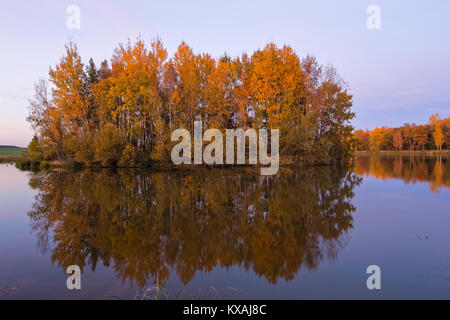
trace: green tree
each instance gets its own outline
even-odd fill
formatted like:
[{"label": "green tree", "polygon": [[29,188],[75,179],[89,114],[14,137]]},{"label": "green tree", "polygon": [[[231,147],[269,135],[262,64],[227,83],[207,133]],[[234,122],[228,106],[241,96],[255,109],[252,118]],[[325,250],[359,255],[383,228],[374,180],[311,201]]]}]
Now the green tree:
[{"label": "green tree", "polygon": [[43,158],[43,152],[37,136],[34,136],[31,142],[29,143],[27,151],[27,155],[30,159],[35,160],[42,160]]}]

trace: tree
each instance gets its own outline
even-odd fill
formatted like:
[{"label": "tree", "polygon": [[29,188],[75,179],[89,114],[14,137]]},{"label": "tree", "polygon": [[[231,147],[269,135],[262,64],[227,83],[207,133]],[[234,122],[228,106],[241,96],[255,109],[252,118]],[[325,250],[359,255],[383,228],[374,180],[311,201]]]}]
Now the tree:
[{"label": "tree", "polygon": [[392,150],[393,146],[393,130],[392,128],[384,127],[379,128],[378,127],[374,129],[374,130],[370,132],[370,150],[376,151],[381,150]]},{"label": "tree", "polygon": [[393,135],[394,129],[392,128],[388,128],[384,127],[384,131],[382,137],[382,149],[387,150],[392,150],[394,147],[393,139]]},{"label": "tree", "polygon": [[352,95],[349,93],[345,83],[333,67],[326,67],[323,74],[324,78],[319,90],[320,102],[319,109],[314,111],[318,116],[318,121],[316,135],[316,141],[320,141],[320,145],[326,144],[330,145],[330,153],[334,157],[343,159],[349,157],[350,143],[351,134],[353,130],[350,122],[355,116],[351,109],[353,104],[352,99]]},{"label": "tree", "polygon": [[284,46],[280,50],[275,44],[270,43],[261,51],[255,52],[252,56],[252,69],[250,93],[255,113],[256,127],[266,127],[279,128],[283,125],[283,121],[287,116],[291,116],[293,112],[299,111],[300,106],[300,102],[303,86],[303,74],[299,58],[295,53],[292,48],[288,46]]},{"label": "tree", "polygon": [[123,138],[119,133],[118,129],[114,127],[109,125],[102,129],[96,139],[94,143],[96,151],[96,158],[95,160],[100,162],[104,166],[112,166],[117,165],[120,160],[126,144],[126,142]]},{"label": "tree", "polygon": [[200,76],[197,63],[198,59],[194,54],[192,49],[184,42],[182,42],[175,53],[173,60],[173,64],[177,77],[177,86],[171,98],[173,102],[177,107],[173,115],[174,121],[182,127],[184,127],[193,132],[195,117],[200,114],[200,96],[199,92],[200,86]]},{"label": "tree", "polygon": [[156,126],[165,112],[159,92],[159,86],[164,61],[167,57],[167,53],[159,39],[152,42],[150,51],[145,46],[144,40],[138,39],[133,45],[130,41],[125,45],[121,44],[115,51],[112,60],[112,69],[109,77],[99,82],[95,89],[97,98],[102,107],[102,126],[113,125],[118,129],[119,134],[139,152],[148,159],[156,144]]},{"label": "tree", "polygon": [[409,150],[413,150],[415,142],[414,141],[414,130],[415,124],[409,125],[411,124],[405,123],[402,128],[403,132],[403,136],[405,140],[406,144],[407,142],[409,146]]},{"label": "tree", "polygon": [[[238,78],[235,64],[229,57],[225,56],[218,60],[219,61],[216,67],[213,67],[212,70],[208,72],[207,78],[207,83],[205,95],[205,102],[206,102],[204,119],[207,126],[214,128],[235,128],[237,120],[236,116],[239,111],[238,109],[236,93],[236,88],[238,85]],[[208,62],[210,66],[214,66],[215,63]]]},{"label": "tree", "polygon": [[108,61],[106,60],[102,61],[102,62],[98,71],[98,76],[99,80],[103,80],[108,78],[111,74],[111,70],[108,65]]},{"label": "tree", "polygon": [[450,118],[447,118],[443,120],[443,124],[444,138],[444,143],[446,143],[447,147],[447,149],[450,149]]},{"label": "tree", "polygon": [[89,129],[89,103],[85,85],[86,75],[84,71],[84,66],[81,60],[77,47],[74,43],[70,42],[66,47],[66,55],[61,58],[60,62],[54,69],[50,68],[49,74],[51,83],[53,84],[52,93],[53,103],[60,113],[65,123],[65,128],[68,134],[75,135],[79,140]]},{"label": "tree", "polygon": [[376,127],[376,128],[371,131],[370,134],[370,150],[373,151],[378,151],[381,145],[381,128]]},{"label": "tree", "polygon": [[355,130],[353,134],[353,137],[355,141],[355,146],[354,144],[355,150],[363,150],[362,143],[362,136],[364,132],[363,130]]},{"label": "tree", "polygon": [[38,137],[36,136],[34,136],[32,140],[28,146],[27,153],[27,155],[30,159],[35,160],[40,160],[43,158],[43,154],[42,149],[38,141]]},{"label": "tree", "polygon": [[403,145],[403,139],[402,134],[400,129],[395,129],[393,136],[393,144],[395,149],[397,150],[401,150]]},{"label": "tree", "polygon": [[[284,133],[280,142],[282,152],[291,155],[299,155],[313,162],[328,162],[331,157],[337,162],[349,157],[353,142],[352,135],[353,128],[350,123],[355,114],[351,111],[352,103],[352,96],[349,92],[345,83],[332,66],[324,67],[320,65],[314,57],[308,56],[301,63],[303,74],[300,95],[295,98],[291,108],[283,107],[281,113],[283,121],[282,131]],[[294,95],[288,95],[291,99]]]},{"label": "tree", "polygon": [[434,142],[438,150],[442,150],[442,146],[445,140],[443,129],[443,121],[440,119],[439,114],[435,114],[430,117],[429,122],[431,128],[433,133]]},{"label": "tree", "polygon": [[425,125],[420,125],[416,127],[414,131],[414,138],[419,147],[422,146],[422,150],[424,150],[426,143],[427,145],[428,139],[428,127]]},{"label": "tree", "polygon": [[356,145],[355,144],[356,150],[364,151],[368,151],[369,150],[370,140],[370,134],[368,130],[362,131],[364,130],[355,130],[354,133],[354,137]]},{"label": "tree", "polygon": [[48,83],[43,79],[39,79],[34,88],[35,92],[33,99],[30,99],[28,109],[29,114],[27,119],[35,133],[35,135],[38,139],[44,156],[49,158],[57,156],[62,156],[63,152],[63,141],[64,131],[61,113],[54,105],[48,89]]},{"label": "tree", "polygon": [[91,58],[88,65],[85,70],[84,89],[85,91],[83,95],[87,97],[88,103],[87,109],[88,108],[86,117],[88,118],[89,126],[89,132],[93,131],[93,130],[98,128],[99,122],[98,109],[98,105],[96,104],[95,97],[92,89],[95,84],[99,82],[100,78],[99,70],[98,71],[92,58]]}]

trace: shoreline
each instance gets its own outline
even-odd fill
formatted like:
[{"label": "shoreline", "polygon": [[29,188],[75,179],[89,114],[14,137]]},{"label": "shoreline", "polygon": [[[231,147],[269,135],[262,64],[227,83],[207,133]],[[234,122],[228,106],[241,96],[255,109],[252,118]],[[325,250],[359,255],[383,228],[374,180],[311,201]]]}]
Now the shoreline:
[{"label": "shoreline", "polygon": [[389,150],[380,150],[378,151],[355,151],[354,155],[356,156],[367,155],[412,155],[417,156],[421,155],[442,156],[450,156],[450,150],[423,150],[425,151],[419,150],[403,150],[399,151]]},{"label": "shoreline", "polygon": [[[125,169],[136,170],[171,171],[175,172],[178,171],[216,170],[228,170],[248,172],[258,170],[269,166],[258,164],[257,165],[251,164],[235,165],[223,164],[218,165],[196,164],[184,164],[176,165],[170,162],[162,162],[144,163],[134,166],[87,166],[73,161],[63,160],[49,160],[51,161],[32,160],[22,157],[14,159],[12,158],[2,162],[0,157],[0,163],[7,163],[14,164],[19,170],[28,171],[40,171],[63,170],[73,171],[84,170],[116,170]],[[285,161],[280,161],[279,168],[315,168],[322,167],[349,166],[352,161],[340,163],[338,162],[316,162],[312,163],[299,159],[296,160],[290,157],[286,157]]]},{"label": "shoreline", "polygon": [[[0,164],[14,164],[18,169],[27,171],[30,170],[56,170],[60,169],[67,170],[79,170],[86,169],[90,170],[111,169],[148,169],[158,171],[173,171],[186,170],[190,171],[201,170],[227,169],[248,171],[262,168],[264,165],[251,165],[247,164],[243,165],[209,165],[203,164],[199,165],[189,164],[176,165],[169,162],[154,162],[150,165],[144,164],[131,167],[115,166],[96,166],[88,167],[73,161],[61,160],[52,160],[48,161],[32,160],[22,156],[0,156]],[[437,156],[450,157],[450,150],[444,150],[440,151],[436,150],[409,150],[395,151],[380,150],[378,151],[355,151],[353,155],[349,160],[349,163],[327,162],[316,161],[312,163],[300,158],[296,159],[291,157],[287,157],[279,163],[279,168],[310,168],[328,166],[349,166],[353,162],[355,158],[363,156]]]}]

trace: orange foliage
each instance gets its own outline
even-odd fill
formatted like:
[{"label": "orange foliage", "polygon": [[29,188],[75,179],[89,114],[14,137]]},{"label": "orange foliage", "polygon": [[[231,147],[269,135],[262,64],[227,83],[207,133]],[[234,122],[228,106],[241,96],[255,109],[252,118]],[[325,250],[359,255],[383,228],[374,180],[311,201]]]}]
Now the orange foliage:
[{"label": "orange foliage", "polygon": [[425,125],[405,124],[399,128],[390,128],[386,127],[376,128],[371,131],[356,130],[352,133],[355,146],[355,150],[365,151],[392,150],[401,150],[405,149],[414,150],[436,149],[441,151],[443,146],[448,148],[450,144],[450,118],[441,120],[438,114],[430,116],[429,123]]}]

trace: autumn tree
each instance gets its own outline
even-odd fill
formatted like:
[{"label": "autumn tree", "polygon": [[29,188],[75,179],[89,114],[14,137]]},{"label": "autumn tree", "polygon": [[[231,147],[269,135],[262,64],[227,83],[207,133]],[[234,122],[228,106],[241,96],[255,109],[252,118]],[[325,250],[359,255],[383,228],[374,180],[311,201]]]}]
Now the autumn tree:
[{"label": "autumn tree", "polygon": [[403,132],[403,136],[406,143],[408,143],[409,147],[409,150],[413,150],[414,148],[415,141],[414,140],[414,132],[415,124],[409,125],[411,124],[405,123],[402,128]]},{"label": "autumn tree", "polygon": [[41,78],[35,85],[35,93],[33,98],[29,100],[28,112],[29,112],[27,119],[35,133],[36,138],[37,137],[44,156],[44,158],[60,157],[64,157],[63,143],[64,145],[64,125],[61,110],[56,108],[53,102],[51,94],[48,88],[48,82]]},{"label": "autumn tree", "polygon": [[76,45],[71,42],[66,47],[66,55],[62,57],[59,64],[54,68],[50,68],[49,74],[50,80],[53,86],[51,91],[53,103],[60,113],[65,123],[66,134],[72,135],[78,142],[90,130],[89,105],[89,101],[86,92],[85,81],[87,77],[84,71],[84,67]]},{"label": "autumn tree", "polygon": [[369,130],[364,130],[366,131],[360,130],[355,130],[353,136],[354,136],[355,144],[355,150],[366,151],[370,150],[369,149],[370,141],[370,135]]},{"label": "autumn tree", "polygon": [[416,127],[414,131],[414,138],[416,142],[419,147],[421,146],[423,151],[428,141],[428,127],[425,125],[420,125]]},{"label": "autumn tree", "polygon": [[217,128],[235,128],[237,124],[237,114],[239,111],[237,100],[238,99],[236,89],[239,85],[238,81],[239,81],[235,62],[230,59],[227,55],[218,60],[217,66],[208,60],[205,64],[209,64],[214,67],[208,72],[205,100],[205,116],[203,117],[208,127]]},{"label": "autumn tree", "polygon": [[126,45],[121,44],[115,51],[112,60],[111,75],[100,82],[96,88],[96,95],[102,109],[102,127],[111,124],[117,128],[119,133],[128,144],[143,154],[147,154],[147,160],[155,147],[157,132],[163,126],[161,122],[165,112],[159,92],[159,85],[162,76],[163,66],[167,54],[160,40],[152,42],[150,51],[146,48],[143,40],[139,39],[133,45],[130,41]]},{"label": "autumn tree", "polygon": [[392,149],[392,130],[394,129],[389,128],[382,126],[384,127],[378,128],[378,127],[371,131],[370,134],[370,150],[374,151],[383,150],[381,149],[387,150]]},{"label": "autumn tree", "polygon": [[363,140],[364,142],[364,131],[359,129],[360,130],[355,130],[353,134],[355,151],[358,150],[365,150]]},{"label": "autumn tree", "polygon": [[301,68],[303,73],[301,89],[303,93],[298,96],[288,94],[289,99],[297,97],[291,101],[296,101],[291,108],[282,108],[283,123],[285,135],[280,142],[288,154],[298,154],[317,162],[323,162],[332,157],[338,161],[349,156],[352,143],[352,134],[353,128],[350,123],[355,114],[351,111],[352,101],[352,96],[349,92],[345,83],[332,66],[324,67],[320,65],[314,57],[308,56],[301,62]]},{"label": "autumn tree", "polygon": [[173,64],[177,79],[177,86],[171,98],[173,102],[177,107],[174,111],[173,117],[175,122],[181,126],[193,132],[194,121],[200,113],[200,75],[197,65],[198,59],[191,48],[184,42],[182,42],[175,53],[173,60]]},{"label": "autumn tree", "polygon": [[450,118],[447,118],[443,120],[443,126],[444,138],[444,142],[447,146],[447,149],[450,149]]},{"label": "autumn tree", "polygon": [[303,85],[303,74],[299,58],[291,48],[287,46],[278,49],[275,44],[270,43],[263,50],[255,52],[252,56],[252,71],[250,93],[254,109],[256,125],[258,127],[270,127],[275,128],[281,126],[283,121],[287,116],[300,109]]},{"label": "autumn tree", "polygon": [[403,144],[403,140],[402,133],[400,129],[396,129],[394,130],[393,139],[393,145],[396,150],[402,150]]},{"label": "autumn tree", "polygon": [[430,117],[429,122],[433,135],[435,145],[438,150],[442,150],[442,146],[445,140],[443,129],[443,121],[440,119],[439,114],[435,114]]}]

